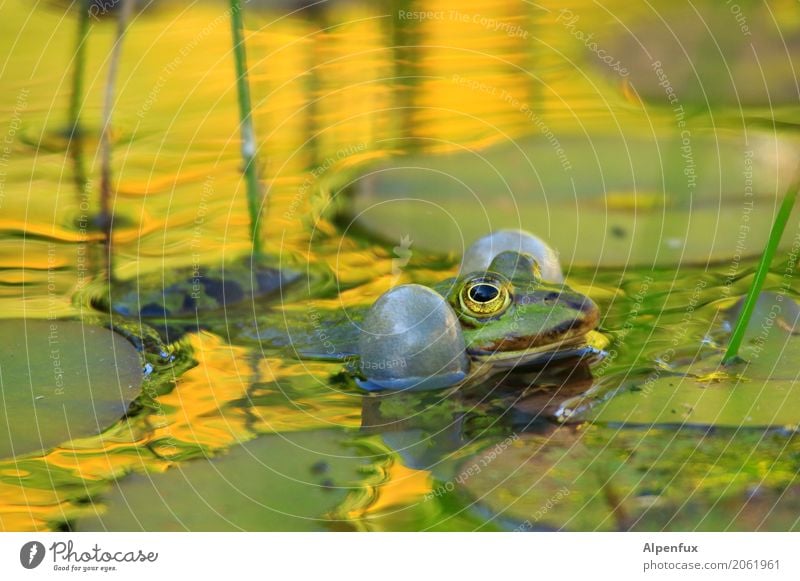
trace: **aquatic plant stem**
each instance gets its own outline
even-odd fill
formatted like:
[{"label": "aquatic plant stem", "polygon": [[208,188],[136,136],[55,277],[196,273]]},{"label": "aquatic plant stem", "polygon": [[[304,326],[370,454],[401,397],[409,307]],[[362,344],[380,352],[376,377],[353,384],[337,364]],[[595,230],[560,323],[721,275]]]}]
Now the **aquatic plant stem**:
[{"label": "aquatic plant stem", "polygon": [[240,117],[241,148],[247,192],[248,209],[250,220],[250,233],[253,255],[258,257],[262,252],[260,233],[260,214],[262,199],[256,163],[256,148],[255,133],[252,118],[252,110],[248,77],[241,5],[240,0],[230,0],[232,33],[238,98]]},{"label": "aquatic plant stem", "polygon": [[86,48],[89,30],[89,10],[91,0],[80,0],[78,27],[74,56],[74,65],[72,79],[72,88],[70,96],[68,118],[68,134],[70,138],[81,135],[80,116],[83,97],[83,83],[85,75]]},{"label": "aquatic plant stem", "polygon": [[111,188],[112,128],[111,124],[113,113],[116,83],[123,42],[128,22],[133,10],[134,0],[123,0],[118,15],[116,36],[109,61],[109,66],[104,98],[102,124],[100,141],[101,161],[100,206],[99,222],[106,240],[109,279],[113,277],[111,242],[112,223],[111,200]]},{"label": "aquatic plant stem", "polygon": [[86,50],[88,42],[90,8],[91,0],[79,0],[78,28],[77,32],[73,59],[72,84],[68,112],[67,126],[65,130],[68,141],[67,147],[74,166],[73,178],[76,186],[79,203],[83,202],[82,198],[87,194],[89,183],[85,169],[83,145],[84,133],[81,124],[81,114],[84,92],[83,85],[85,76]]},{"label": "aquatic plant stem", "polygon": [[727,365],[738,361],[738,353],[756,303],[761,291],[773,258],[783,234],[787,222],[792,212],[800,185],[800,168],[798,168],[797,176],[787,190],[772,227],[767,244],[757,267],[743,307],[735,324],[728,347],[723,358],[723,364]]}]

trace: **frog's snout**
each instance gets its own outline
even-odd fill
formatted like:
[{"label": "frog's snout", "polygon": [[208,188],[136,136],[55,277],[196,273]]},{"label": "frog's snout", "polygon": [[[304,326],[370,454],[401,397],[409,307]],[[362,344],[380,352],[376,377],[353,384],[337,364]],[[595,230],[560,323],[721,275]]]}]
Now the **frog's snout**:
[{"label": "frog's snout", "polygon": [[549,307],[563,307],[571,314],[560,321],[551,321],[552,326],[531,337],[527,348],[543,347],[579,338],[596,328],[599,322],[600,314],[599,308],[589,297],[565,289],[561,291],[552,291],[548,293],[540,300]]},{"label": "frog's snout", "polygon": [[600,314],[599,307],[589,297],[575,293],[550,293],[555,295],[552,299],[554,304],[561,303],[579,313],[581,315],[575,319],[581,323],[578,326],[588,332],[596,328],[599,322]]}]

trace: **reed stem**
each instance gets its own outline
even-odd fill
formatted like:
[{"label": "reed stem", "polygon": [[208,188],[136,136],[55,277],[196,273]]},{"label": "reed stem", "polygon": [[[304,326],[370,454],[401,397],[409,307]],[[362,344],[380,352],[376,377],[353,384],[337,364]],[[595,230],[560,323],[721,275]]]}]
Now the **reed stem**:
[{"label": "reed stem", "polygon": [[133,11],[134,0],[123,0],[118,15],[116,37],[109,60],[109,66],[104,98],[101,134],[100,139],[101,162],[100,211],[99,221],[106,239],[109,279],[113,276],[111,244],[112,222],[111,199],[112,121],[117,76],[124,38],[128,22]]},{"label": "reed stem", "polygon": [[757,267],[742,309],[737,320],[728,346],[722,361],[724,365],[728,365],[739,360],[738,353],[755,306],[764,284],[771,263],[783,234],[787,222],[792,212],[800,185],[800,168],[798,175],[787,190],[772,227],[767,244]]},{"label": "reed stem", "polygon": [[84,93],[84,84],[86,60],[86,50],[90,28],[89,23],[91,0],[79,0],[79,6],[78,23],[73,60],[72,83],[68,112],[67,126],[65,130],[67,140],[67,148],[74,165],[73,179],[76,186],[79,203],[83,202],[88,193],[89,183],[85,169],[84,158],[84,132],[81,122],[81,115]]},{"label": "reed stem", "polygon": [[86,53],[86,48],[89,30],[89,14],[90,0],[80,0],[78,27],[74,56],[74,65],[72,79],[72,90],[70,96],[68,118],[68,136],[72,138],[81,134],[80,119],[81,107],[83,99],[83,83],[85,75]]},{"label": "reed stem", "polygon": [[255,133],[252,118],[252,110],[245,49],[241,5],[239,0],[230,0],[233,44],[239,109],[240,115],[241,147],[241,153],[244,165],[244,174],[246,182],[248,207],[250,222],[250,233],[253,255],[258,257],[262,252],[260,233],[260,215],[262,198],[257,169]]}]

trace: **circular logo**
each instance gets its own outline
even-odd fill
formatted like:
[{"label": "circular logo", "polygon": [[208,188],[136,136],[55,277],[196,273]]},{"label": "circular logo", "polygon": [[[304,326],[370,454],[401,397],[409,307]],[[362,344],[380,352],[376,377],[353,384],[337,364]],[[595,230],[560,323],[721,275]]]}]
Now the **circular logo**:
[{"label": "circular logo", "polygon": [[33,569],[39,566],[43,560],[46,552],[43,544],[37,541],[32,541],[24,544],[20,551],[20,561],[23,567],[27,569]]}]

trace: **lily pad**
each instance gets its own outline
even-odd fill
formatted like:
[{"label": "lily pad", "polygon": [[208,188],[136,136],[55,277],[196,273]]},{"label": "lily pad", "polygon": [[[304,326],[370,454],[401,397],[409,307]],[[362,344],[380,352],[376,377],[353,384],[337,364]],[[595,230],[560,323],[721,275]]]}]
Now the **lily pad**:
[{"label": "lily pad", "polygon": [[645,530],[795,530],[800,524],[796,518],[787,518],[784,511],[798,505],[798,440],[793,436],[756,430],[616,430],[589,425],[581,429],[557,428],[547,434],[525,434],[493,444],[457,465],[453,478],[474,509],[511,530]]},{"label": "lily pad", "polygon": [[[453,480],[463,486],[462,492],[466,492],[487,519],[503,521],[507,528],[526,530],[614,530],[620,527],[603,490],[609,474],[616,474],[616,494],[624,494],[633,489],[629,472],[619,473],[624,459],[602,449],[592,450],[583,443],[579,433],[563,428],[544,435],[525,434],[515,439],[506,439],[465,460],[458,465]],[[627,483],[622,490],[622,480]]]},{"label": "lily pad", "polygon": [[[800,427],[800,408],[796,404],[800,396],[800,373],[797,366],[800,361],[800,337],[795,330],[800,310],[791,295],[769,292],[760,294],[739,353],[743,360],[740,364],[721,367],[722,349],[701,345],[694,349],[684,347],[682,356],[672,356],[644,373],[639,373],[624,382],[613,397],[591,408],[585,418],[595,421],[622,424],[686,424],[718,426]],[[729,330],[735,321],[743,299],[722,315],[723,329]],[[663,349],[663,355],[678,353],[673,349]]]},{"label": "lily pad", "polygon": [[149,531],[310,531],[336,528],[336,523],[328,517],[362,479],[368,461],[346,447],[349,437],[345,432],[328,430],[265,436],[236,447],[221,457],[184,463],[159,475],[133,475],[121,481],[98,508],[97,516],[78,520],[76,530]]},{"label": "lily pad", "polygon": [[[463,151],[446,155],[407,156],[366,172],[355,184],[347,216],[369,234],[395,244],[405,239],[409,248],[461,254],[472,241],[499,228],[524,228],[543,238],[558,252],[565,271],[570,265],[611,266],[701,264],[762,252],[776,207],[776,196],[783,193],[794,171],[793,163],[798,144],[787,138],[769,134],[705,133],[692,131],[688,162],[684,142],[678,133],[657,136],[625,135],[559,136],[559,148],[541,136],[498,145],[482,151]],[[749,229],[745,242],[740,241],[742,224]]]},{"label": "lily pad", "polygon": [[716,380],[707,377],[685,376],[668,373],[660,377],[657,369],[649,375],[644,376],[626,386],[610,400],[594,407],[589,415],[593,421],[621,424],[655,425],[660,424],[678,424],[739,427],[800,426],[800,411],[795,403],[800,397],[800,382],[787,380],[753,379],[739,379],[734,376]]},{"label": "lily pad", "polygon": [[122,336],[107,329],[88,325],[76,321],[12,319],[0,321],[0,389],[2,393],[2,407],[0,413],[0,457],[17,456],[49,448],[71,439],[97,434],[122,416],[139,393],[143,379],[142,360],[135,348]]}]

